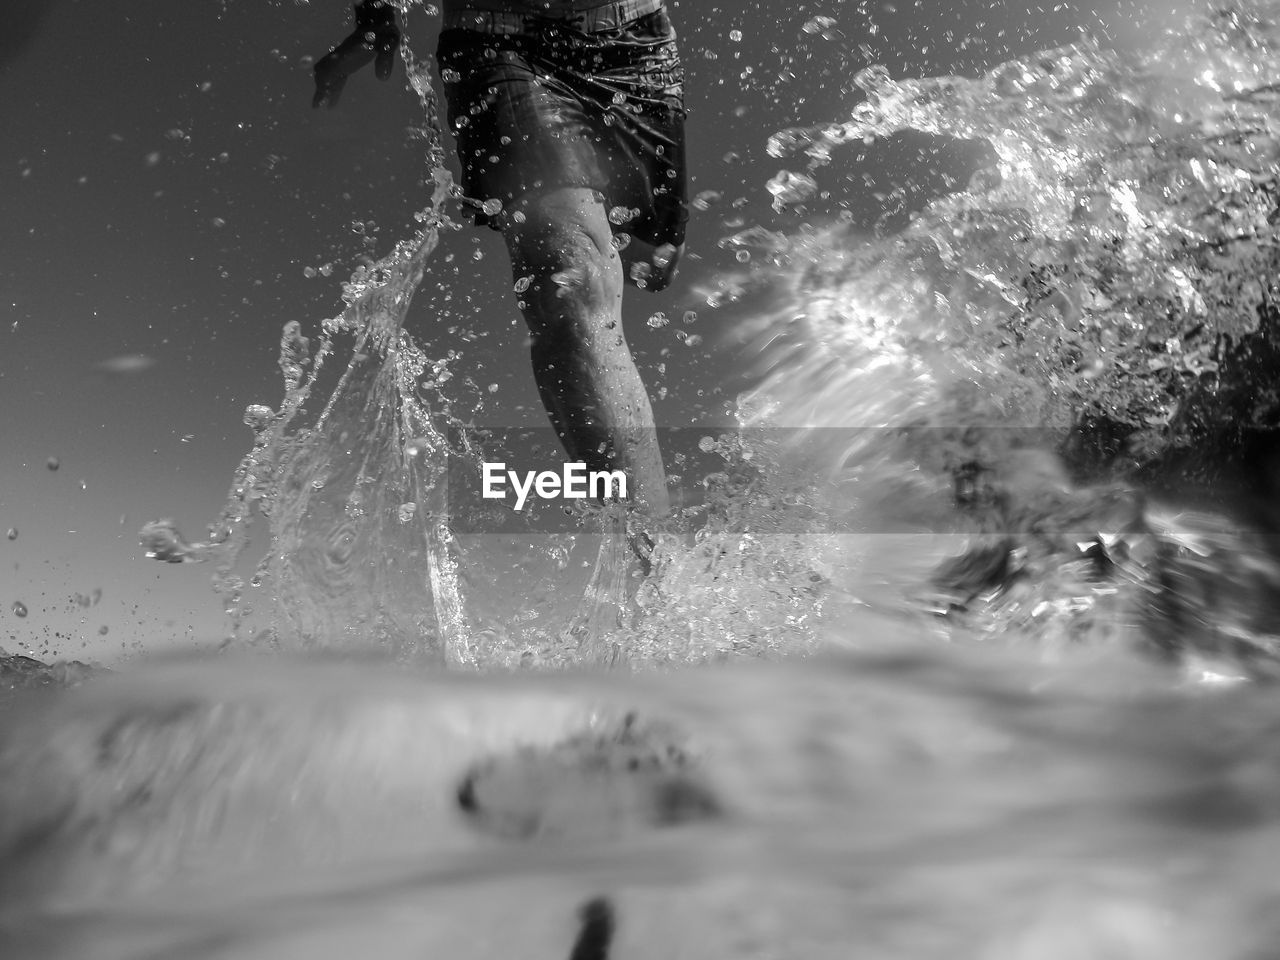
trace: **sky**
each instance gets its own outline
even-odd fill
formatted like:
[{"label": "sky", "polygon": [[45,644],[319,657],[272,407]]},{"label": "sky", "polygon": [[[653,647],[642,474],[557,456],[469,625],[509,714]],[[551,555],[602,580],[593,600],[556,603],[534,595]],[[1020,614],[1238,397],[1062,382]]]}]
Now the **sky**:
[{"label": "sky", "polygon": [[[5,0],[6,30],[0,42],[0,288],[0,533],[0,648],[14,654],[109,661],[134,652],[215,640],[225,629],[207,566],[159,564],[144,557],[136,532],[146,520],[169,516],[194,539],[217,514],[252,435],[241,419],[247,404],[278,404],[282,391],[276,360],[280,329],[294,319],[308,332],[340,310],[340,285],[364,251],[379,256],[412,231],[411,214],[426,203],[421,145],[408,134],[423,119],[401,69],[385,84],[366,71],[350,79],[338,110],[311,110],[311,63],[351,30],[350,7],[338,0]],[[797,215],[773,213],[765,184],[781,167],[763,148],[770,134],[785,127],[841,119],[857,100],[851,76],[872,61],[898,77],[977,73],[1007,58],[1072,41],[1082,26],[1131,44],[1174,15],[1169,1],[1079,3],[959,2],[692,2],[671,3],[687,73],[690,194],[712,191],[720,199],[692,215],[685,263],[675,284],[661,295],[629,291],[623,319],[664,428],[723,422],[748,368],[730,343],[748,303],[714,310],[704,303],[706,289],[733,261],[717,241],[751,225],[793,230]],[[471,227],[445,236],[408,323],[433,355],[461,351],[456,370],[493,394],[487,409],[495,427],[542,423],[500,237]],[[826,215],[842,207],[869,224],[879,210],[864,175],[890,183],[902,159],[890,146],[860,167],[832,166]],[[419,7],[405,26],[419,54],[434,51],[437,22]],[[692,309],[697,320],[653,329],[644,321],[658,310],[676,319]],[[825,32],[803,28],[818,15],[835,20]],[[702,339],[692,348],[675,335],[681,329]]]}]

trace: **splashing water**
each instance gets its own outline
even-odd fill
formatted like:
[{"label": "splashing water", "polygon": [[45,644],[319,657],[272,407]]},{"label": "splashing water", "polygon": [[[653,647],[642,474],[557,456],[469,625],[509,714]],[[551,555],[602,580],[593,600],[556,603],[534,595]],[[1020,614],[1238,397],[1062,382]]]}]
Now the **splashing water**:
[{"label": "splashing water", "polygon": [[[689,662],[736,652],[780,651],[790,644],[766,631],[811,620],[812,584],[797,590],[775,585],[810,552],[796,536],[777,550],[768,542],[741,540],[743,523],[709,524],[694,554],[663,558],[667,575],[648,584],[639,609],[632,603],[624,516],[587,509],[582,520],[600,531],[554,537],[505,538],[461,535],[452,528],[447,459],[461,456],[477,467],[486,457],[484,435],[450,410],[450,357],[432,360],[402,327],[441,231],[453,227],[443,207],[457,192],[443,163],[441,132],[428,69],[412,54],[406,34],[401,50],[426,120],[419,132],[436,188],[416,234],[371,267],[361,268],[344,287],[345,312],[324,323],[315,349],[296,322],[285,326],[279,351],[286,396],[278,411],[256,403],[245,412],[256,442],[237,470],[230,497],[207,542],[188,543],[168,519],[149,523],[140,533],[149,557],[169,562],[214,562],[215,582],[232,622],[231,639],[279,649],[379,649],[400,660],[460,666],[559,666],[587,662]],[[269,525],[267,554],[247,582],[235,572],[255,510]],[[323,369],[335,356],[341,338],[351,338],[351,357],[332,388],[321,382]],[[767,604],[747,600],[762,585],[781,600],[780,616],[759,616]],[[585,564],[590,576],[551,587],[555,571]],[[544,582],[513,591],[509,577],[523,566]],[[632,618],[665,610],[642,635],[630,629]],[[742,636],[723,638],[727,617],[742,624]],[[516,599],[516,607],[493,602],[493,593]],[[795,646],[812,644],[806,627]],[[538,616],[540,607],[553,607],[552,616]]]},{"label": "splashing water", "polygon": [[[431,665],[625,661],[666,664],[809,649],[820,639],[893,650],[660,672],[499,676],[395,670],[353,658],[153,663],[55,695],[0,703],[0,953],[29,958],[443,956],[846,958],[855,947],[884,958],[1253,958],[1273,952],[1277,780],[1275,691],[1258,683],[1199,684],[1115,647],[1144,620],[1167,653],[1198,633],[1200,653],[1273,660],[1277,563],[1242,530],[1218,517],[1160,509],[1127,484],[1081,486],[1049,450],[1088,412],[1136,427],[1135,458],[1196,435],[1195,408],[1208,426],[1233,353],[1274,307],[1276,143],[1276,4],[1237,4],[1142,56],[1124,60],[1091,42],[1003,65],[984,78],[892,82],[878,70],[859,78],[869,95],[848,123],[778,135],[775,152],[808,150],[815,184],[843,149],[906,129],[988,140],[998,160],[995,174],[930,205],[893,236],[857,236],[848,224],[728,238],[754,255],[740,285],[772,284],[778,306],[749,325],[772,364],[742,409],[743,430],[703,445],[716,458],[694,545],[659,541],[656,573],[635,591],[632,622],[617,627],[623,539],[600,537],[575,634],[501,635],[465,584],[476,551],[454,530],[442,478],[449,445],[448,363],[432,360],[400,328],[445,220],[442,176],[419,235],[346,286],[346,312],[325,324],[316,351],[291,324],[281,341],[285,402],[246,413],[257,435],[208,543],[185,543],[170,522],[148,525],[143,537],[158,560],[213,560],[232,615],[242,627],[268,604],[267,638],[282,647],[377,649]],[[266,518],[272,540],[254,586],[233,573],[253,509]],[[428,117],[428,156],[437,171],[439,142],[425,72],[405,56]],[[997,639],[1025,650],[976,650],[935,643],[940,623],[945,639]],[[320,376],[349,336],[353,355],[330,386]],[[1196,680],[1268,674],[1211,662]],[[970,548],[948,562],[944,539],[959,531]],[[550,542],[563,554],[590,539],[575,533]],[[935,604],[945,618],[903,616]]]},{"label": "splashing water", "polygon": [[[844,123],[779,132],[768,143],[771,155],[806,157],[806,174],[783,172],[769,185],[777,204],[803,203],[843,153],[872,150],[877,140],[905,133],[983,141],[995,159],[963,189],[910,212],[908,183],[886,198],[878,235],[856,230],[847,218],[790,234],[753,228],[724,243],[757,254],[728,289],[774,288],[778,309],[745,318],[744,329],[764,358],[761,383],[747,403],[749,425],[795,427],[794,453],[830,478],[839,494],[827,503],[865,531],[967,534],[962,557],[921,576],[940,591],[925,602],[948,616],[948,635],[1046,644],[1122,638],[1136,621],[1166,651],[1185,645],[1273,658],[1278,645],[1270,621],[1277,569],[1267,544],[1218,518],[1153,508],[1132,488],[1078,486],[1051,451],[1089,446],[1091,431],[1119,436],[1124,444],[1108,465],[1119,478],[1198,446],[1220,452],[1250,430],[1269,430],[1278,423],[1273,374],[1280,268],[1280,5],[1242,2],[1214,10],[1140,54],[1120,54],[1089,40],[1000,65],[983,77],[892,81],[880,66],[855,77],[866,96]],[[1225,599],[1188,615],[1177,594],[1231,596],[1232,585],[1256,582],[1244,565],[1270,587],[1247,588],[1245,624]],[[907,536],[923,566],[949,551]],[[1218,545],[1193,562],[1189,541]]]},{"label": "splashing water", "polygon": [[[1141,458],[1170,445],[1198,439],[1214,425],[1196,421],[1196,394],[1213,391],[1226,347],[1252,332],[1276,302],[1278,155],[1280,151],[1280,30],[1275,3],[1230,4],[1138,56],[1108,50],[1091,40],[1003,64],[983,77],[892,81],[883,67],[867,67],[854,80],[867,95],[844,124],[779,132],[768,143],[772,156],[805,155],[814,174],[842,150],[906,131],[986,142],[996,164],[977,173],[967,189],[927,205],[900,233],[859,243],[840,227],[770,240],[790,257],[813,342],[833,349],[835,362],[854,361],[852,371],[825,384],[820,394],[788,397],[822,423],[882,424],[878,410],[845,403],[833,410],[866,355],[881,363],[915,361],[946,389],[966,379],[994,397],[1001,423],[1065,428],[1089,413],[1134,426],[1130,452]],[[886,198],[883,220],[902,212],[906,191]],[[776,376],[765,392],[785,389]]]},{"label": "splashing water", "polygon": [[[945,539],[922,551],[916,533],[973,533],[974,516],[954,509],[962,485],[1003,535],[932,574],[939,589],[923,606],[967,607],[1013,576],[1034,582],[1030,594],[979,625],[978,633],[1044,634],[1047,612],[1064,620],[1063,636],[1109,636],[1132,598],[1115,599],[1114,577],[1098,585],[1096,553],[1143,555],[1138,541],[1164,543],[1188,521],[1153,519],[1134,495],[1071,487],[1057,466],[1039,467],[1018,448],[1054,448],[1090,418],[1121,425],[1128,462],[1143,462],[1218,429],[1227,408],[1213,399],[1248,378],[1237,357],[1275,306],[1277,155],[1276,5],[1244,2],[1219,11],[1138,56],[1120,55],[1091,40],[1000,65],[984,77],[894,81],[878,66],[856,77],[866,97],[843,124],[778,132],[768,143],[771,155],[808,157],[805,173],[784,171],[767,186],[779,206],[806,201],[839,154],[902,132],[985,141],[996,159],[963,190],[934,201],[886,237],[858,234],[847,221],[787,234],[755,226],[723,243],[756,255],[736,285],[772,284],[780,305],[746,320],[758,343],[789,350],[743,405],[744,440],[718,446],[726,469],[704,479],[710,492],[693,549],[665,543],[658,570],[627,604],[626,551],[617,520],[604,539],[569,536],[534,554],[539,576],[568,550],[596,554],[570,627],[518,625],[534,606],[564,604],[563,596],[483,613],[480,588],[464,596],[466,579],[483,571],[493,541],[468,543],[451,528],[446,484],[449,361],[433,360],[400,328],[442,225],[449,188],[428,72],[403,48],[427,121],[422,134],[437,187],[419,235],[346,285],[343,316],[325,323],[315,356],[293,325],[280,347],[286,394],[279,412],[256,406],[246,416],[258,435],[209,544],[184,544],[170,523],[150,525],[143,533],[151,554],[166,560],[217,559],[220,586],[237,630],[282,646],[383,647],[403,658],[460,664],[671,663],[811,649],[832,596],[860,607],[876,592],[886,609],[919,610],[913,591],[955,547]],[[271,527],[268,554],[247,586],[231,572],[254,504]],[[317,416],[303,417],[339,333],[354,340],[352,358]],[[804,456],[768,433],[780,425],[823,434]],[[830,535],[836,529],[870,532],[905,531],[905,556],[894,556],[889,537],[857,541]],[[1147,611],[1152,573],[1139,571],[1126,582]],[[1056,533],[1028,546],[1003,536],[1045,527]],[[887,226],[907,200],[901,190],[884,202]],[[267,627],[246,629],[266,605]],[[1256,419],[1271,416],[1261,391]],[[1213,562],[1230,567],[1225,546]]]}]

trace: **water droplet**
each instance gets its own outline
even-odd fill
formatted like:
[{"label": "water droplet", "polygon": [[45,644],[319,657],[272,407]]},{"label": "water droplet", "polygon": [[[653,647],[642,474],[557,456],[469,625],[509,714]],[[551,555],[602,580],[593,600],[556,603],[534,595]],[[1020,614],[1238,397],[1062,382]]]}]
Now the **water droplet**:
[{"label": "water droplet", "polygon": [[528,276],[523,276],[517,279],[514,286],[514,293],[521,294],[528,290],[532,283],[532,275]]},{"label": "water droplet", "polygon": [[18,536],[18,531],[15,527],[10,527],[7,531],[7,539],[11,540],[16,540]]},{"label": "water droplet", "polygon": [[20,601],[14,601],[12,605],[12,610],[14,614],[20,618],[25,618],[28,614],[28,610],[25,604]]},{"label": "water droplet", "polygon": [[610,209],[608,213],[608,218],[610,222],[616,225],[621,225],[626,223],[633,219],[638,215],[639,211],[627,207],[622,205],[618,205]]},{"label": "water droplet", "polygon": [[51,471],[57,471],[60,467],[60,459],[56,457],[49,457],[46,462],[47,468]]},{"label": "water droplet", "polygon": [[729,39],[734,42],[741,42],[743,35],[740,30],[735,29],[730,31],[729,35]]},{"label": "water droplet", "polygon": [[318,271],[313,266],[306,266],[303,271],[304,277],[311,279],[317,276]]},{"label": "water droplet", "polygon": [[484,214],[491,217],[497,215],[502,211],[503,205],[502,201],[497,198],[491,198],[484,201],[482,208]]},{"label": "water droplet", "polygon": [[260,404],[247,405],[243,418],[243,422],[255,430],[262,430],[275,415],[274,411],[268,406]]},{"label": "water droplet", "polygon": [[818,33],[828,29],[836,23],[835,19],[829,16],[816,16],[805,23],[802,28],[805,33],[812,34]]},{"label": "water droplet", "polygon": [[744,249],[739,249],[735,255],[735,259],[740,263],[746,263],[751,259],[751,255],[749,251]]},{"label": "water droplet", "polygon": [[412,520],[416,512],[417,504],[414,502],[407,502],[401,504],[398,509],[398,518],[401,523],[407,523]]},{"label": "water droplet", "polygon": [[666,326],[670,321],[662,311],[657,311],[647,319],[647,324],[650,328],[657,329]]},{"label": "water droplet", "polygon": [[778,209],[787,204],[800,202],[813,195],[817,190],[816,181],[808,175],[782,170],[766,184],[768,190],[774,197],[774,208]]},{"label": "water droplet", "polygon": [[705,211],[722,199],[722,193],[712,190],[705,190],[697,194],[692,201],[694,208],[700,211]]}]

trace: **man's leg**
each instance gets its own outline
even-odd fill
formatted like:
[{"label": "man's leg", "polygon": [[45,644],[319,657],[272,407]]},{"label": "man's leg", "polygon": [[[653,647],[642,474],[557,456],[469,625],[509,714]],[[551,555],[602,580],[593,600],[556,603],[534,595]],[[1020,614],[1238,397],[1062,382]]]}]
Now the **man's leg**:
[{"label": "man's leg", "polygon": [[624,281],[623,263],[612,245],[612,235],[604,206],[595,191],[584,188],[562,188],[540,193],[522,205],[523,223],[508,219],[504,232],[516,278],[530,278],[531,284],[521,295],[524,316],[532,337],[532,363],[541,398],[570,458],[585,462],[589,470],[621,469],[627,476],[631,502],[643,501],[650,515],[665,516],[669,511],[668,493],[650,402],[624,337],[620,316]]}]

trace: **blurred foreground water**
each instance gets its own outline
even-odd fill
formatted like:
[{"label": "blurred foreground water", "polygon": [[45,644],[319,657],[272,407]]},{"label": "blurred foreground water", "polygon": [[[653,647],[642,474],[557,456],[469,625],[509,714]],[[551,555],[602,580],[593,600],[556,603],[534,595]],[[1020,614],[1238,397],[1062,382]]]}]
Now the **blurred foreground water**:
[{"label": "blurred foreground water", "polygon": [[[324,324],[315,346],[292,324],[280,341],[285,401],[246,411],[256,438],[207,541],[187,542],[170,521],[148,525],[143,541],[157,560],[212,562],[233,626],[222,658],[127,665],[107,677],[5,657],[0,706],[0,954],[6,957],[654,957],[1256,958],[1275,954],[1276,664],[1280,570],[1272,544],[1276,475],[1277,185],[1280,181],[1280,6],[1252,1],[1216,7],[1139,54],[1120,55],[1091,40],[1001,65],[984,77],[894,81],[875,67],[856,78],[865,96],[846,121],[776,134],[768,150],[790,165],[767,188],[803,220],[795,231],[755,228],[723,238],[746,265],[704,293],[713,304],[753,303],[742,337],[760,359],[759,385],[742,399],[741,428],[696,444],[712,466],[683,481],[700,493],[661,540],[655,575],[635,577],[616,518],[585,512],[568,532],[486,532],[450,493],[447,465],[495,453],[451,391],[450,357],[433,358],[401,328],[447,218],[443,174],[419,234],[345,286],[346,312]],[[922,135],[985,141],[992,161],[967,185],[917,208],[888,195],[878,229],[813,214],[828,166],[885,138]],[[442,170],[428,75],[409,54],[409,74],[426,111],[427,162]],[[268,526],[270,548],[247,577],[242,554],[251,522]]]},{"label": "blurred foreground water", "polygon": [[1279,700],[1265,688],[1187,689],[1148,665],[1099,655],[1047,668],[1015,656],[931,648],[881,655],[843,655],[794,664],[745,664],[641,676],[418,677],[359,662],[217,660],[140,668],[5,711],[0,834],[1,943],[6,957],[487,957],[568,957],[581,934],[578,907],[602,897],[612,906],[615,936],[607,957],[1262,957],[1275,946]]}]

